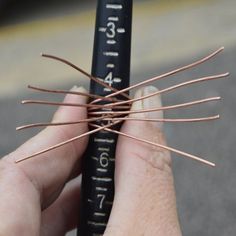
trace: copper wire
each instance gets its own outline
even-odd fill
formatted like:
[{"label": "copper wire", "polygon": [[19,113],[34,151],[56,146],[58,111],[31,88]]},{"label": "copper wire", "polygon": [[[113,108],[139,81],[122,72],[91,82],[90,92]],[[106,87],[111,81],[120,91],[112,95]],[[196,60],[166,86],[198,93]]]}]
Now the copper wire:
[{"label": "copper wire", "polygon": [[[130,138],[134,140],[139,141],[143,143],[149,144],[153,146],[167,150],[181,155],[194,160],[200,162],[204,164],[206,164],[212,167],[215,167],[215,164],[212,162],[206,160],[197,156],[187,153],[171,147],[156,143],[143,139],[127,134],[119,131],[108,128],[103,128],[106,130],[110,132]],[[93,124],[90,124],[91,126],[99,128],[102,128],[102,126],[97,125]]]},{"label": "copper wire", "polygon": [[92,118],[84,119],[77,121],[60,122],[44,123],[38,123],[30,124],[22,126],[17,127],[16,129],[17,131],[30,128],[42,127],[49,126],[53,126],[70,125],[82,123],[86,123],[94,121],[98,121],[104,118],[102,117],[98,117],[100,118],[95,117],[97,118]]},{"label": "copper wire", "polygon": [[210,121],[215,120],[220,118],[220,115],[216,115],[214,116],[205,117],[195,118],[186,118],[170,119],[166,118],[160,119],[156,119],[138,118],[127,117],[119,118],[103,118],[104,121],[137,121],[154,122],[165,122],[176,123],[181,122],[179,123],[186,122],[199,122]]},{"label": "copper wire", "polygon": [[[40,100],[24,100],[20,103],[25,104],[37,104],[46,105],[67,106],[82,107],[91,108],[95,108],[97,109],[105,107],[103,106],[105,105],[89,104],[72,103],[58,102],[52,102]],[[129,105],[119,106],[120,105],[116,106],[114,103],[114,106],[110,106],[112,107],[120,109],[126,109],[130,107]]]},{"label": "copper wire", "polygon": [[16,160],[15,159],[15,163],[18,163],[29,159],[42,154],[55,149],[60,147],[77,140],[99,131],[117,124],[121,121],[118,121],[116,122],[96,128],[97,129],[92,130],[80,135],[74,137],[65,141],[59,143],[48,148],[42,150],[38,152],[32,154],[23,158]]},{"label": "copper wire", "polygon": [[172,123],[191,122],[199,122],[210,121],[215,120],[220,118],[219,114],[214,116],[204,117],[196,118],[192,118],[170,119],[166,118],[160,119],[153,119],[141,118],[123,117],[121,118],[117,117],[111,118],[113,117],[108,118],[109,116],[96,117],[92,118],[84,119],[77,121],[64,122],[50,123],[37,123],[20,126],[16,128],[17,131],[30,128],[44,127],[47,126],[54,126],[73,125],[83,123],[87,123],[91,122],[96,121],[96,122],[101,120],[106,121],[129,121],[127,120],[134,121],[138,121],[157,122],[168,122]]},{"label": "copper wire", "polygon": [[[109,95],[105,96],[107,98],[119,95],[120,94],[130,90],[147,84],[161,79],[188,69],[199,65],[209,60],[215,56],[219,53],[224,50],[224,47],[220,47],[220,48],[212,53],[201,59],[197,61],[187,65],[180,68],[175,69],[171,71],[155,77],[150,79],[145,80],[141,82],[118,91]],[[100,101],[101,100],[97,99],[91,102],[92,103],[96,103]]]},{"label": "copper wire", "polygon": [[[117,106],[119,105],[130,104],[134,102],[142,100],[153,96],[163,94],[163,93],[171,91],[176,89],[182,87],[189,85],[190,85],[201,82],[217,79],[224,78],[230,75],[228,74],[230,73],[225,73],[221,74],[210,76],[200,78],[177,84],[178,85],[171,86],[161,90],[151,93],[147,95],[138,97],[139,98],[129,99],[129,100],[112,103],[106,104],[103,105],[103,108],[107,107],[111,107],[117,105]],[[95,108],[92,108],[89,110],[93,110]]]},{"label": "copper wire", "polygon": [[204,103],[214,101],[220,100],[222,98],[220,97],[210,97],[212,98],[200,99],[202,100],[197,100],[190,102],[183,103],[174,105],[167,106],[155,108],[148,109],[144,109],[132,111],[104,111],[88,112],[89,115],[102,115],[106,114],[119,115],[133,114],[140,113],[151,112],[165,110],[169,110],[173,109],[189,107],[190,106]]},{"label": "copper wire", "polygon": [[[44,57],[56,60],[68,65],[75,69],[89,78],[95,82],[111,90],[111,91],[118,92],[120,91],[116,89],[101,81],[88,73],[82,69],[65,59],[52,55],[48,54],[41,53],[41,56]],[[120,92],[122,93],[118,93],[120,94],[126,98],[130,98],[126,93]]]},{"label": "copper wire", "polygon": [[92,98],[98,98],[102,100],[103,101],[122,101],[116,98],[108,98],[101,96],[93,94],[80,92],[75,91],[63,90],[55,90],[38,87],[34,86],[28,85],[28,88],[34,90],[42,92],[52,93],[67,94],[71,94],[84,96]]},{"label": "copper wire", "polygon": [[[104,97],[103,96],[73,91],[46,89],[28,85],[28,88],[43,92],[57,93],[72,94],[86,96],[95,99],[91,103],[87,104],[56,102],[36,100],[25,100],[21,102],[24,104],[28,104],[32,103],[35,104],[52,105],[69,106],[84,107],[88,108],[88,112],[89,118],[77,121],[58,122],[46,123],[40,123],[30,124],[18,127],[17,130],[19,130],[36,127],[70,125],[82,123],[88,123],[91,127],[95,127],[95,129],[59,143],[47,148],[15,161],[17,163],[21,162],[60,147],[74,141],[94,133],[101,131],[112,132],[147,144],[173,152],[211,166],[215,166],[215,164],[199,157],[179,150],[174,148],[149,141],[112,129],[111,127],[123,121],[163,122],[201,122],[219,119],[219,115],[195,118],[184,118],[172,119],[168,118],[158,119],[139,118],[127,116],[123,117],[125,115],[150,112],[173,109],[184,108],[191,106],[208,102],[220,100],[220,97],[212,97],[193,101],[179,104],[153,108],[151,109],[142,109],[134,111],[131,110],[127,111],[130,107],[132,103],[141,100],[160,94],[171,91],[175,89],[196,83],[216,79],[223,78],[229,75],[229,73],[227,73],[204,77],[177,84],[139,98],[131,99],[129,97],[125,92],[138,87],[166,77],[193,67],[205,62],[221,52],[224,48],[222,47],[209,55],[193,63],[174,70],[128,87],[119,91],[113,88],[104,82],[94,77],[70,62],[64,59],[48,54],[42,54],[43,57],[46,57],[60,61],[70,66],[79,71],[87,77],[114,92]],[[122,101],[113,96],[115,96],[120,94],[129,100]],[[99,125],[95,123],[101,121],[109,122],[105,125]],[[101,101],[108,101],[111,103],[101,104],[93,104]],[[127,109],[124,111],[121,109]]]}]

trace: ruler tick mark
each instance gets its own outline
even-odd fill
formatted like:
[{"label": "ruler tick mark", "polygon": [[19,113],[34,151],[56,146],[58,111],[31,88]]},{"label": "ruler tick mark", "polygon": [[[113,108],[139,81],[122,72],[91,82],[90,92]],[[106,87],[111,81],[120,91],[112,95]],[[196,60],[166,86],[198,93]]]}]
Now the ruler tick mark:
[{"label": "ruler tick mark", "polygon": [[119,83],[123,80],[121,78],[115,77],[114,80],[115,83]]},{"label": "ruler tick mark", "polygon": [[104,139],[100,138],[96,138],[95,137],[94,142],[103,143],[114,143],[114,139]]},{"label": "ruler tick mark", "polygon": [[107,169],[97,168],[97,171],[102,172],[104,172],[102,173],[109,171]]},{"label": "ruler tick mark", "polygon": [[117,17],[112,16],[107,18],[109,19],[107,20],[112,21],[118,21],[120,19]]},{"label": "ruler tick mark", "polygon": [[102,226],[106,227],[107,223],[100,223],[92,221],[90,221],[86,222],[90,225],[97,226]]},{"label": "ruler tick mark", "polygon": [[107,44],[112,44],[110,45],[116,44],[116,41],[114,40],[107,40]]},{"label": "ruler tick mark", "polygon": [[112,182],[112,178],[104,177],[100,177],[92,176],[92,178],[91,176],[92,180],[104,182]]},{"label": "ruler tick mark", "polygon": [[108,51],[107,52],[103,52],[103,55],[107,56],[118,57],[119,55],[119,53],[118,52]]},{"label": "ruler tick mark", "polygon": [[101,191],[102,191],[106,192],[108,189],[103,187],[96,187],[96,190]]},{"label": "ruler tick mark", "polygon": [[98,158],[93,156],[92,155],[92,159],[98,161]]},{"label": "ruler tick mark", "polygon": [[104,27],[99,27],[98,31],[99,30],[101,32],[106,32],[106,28]]},{"label": "ruler tick mark", "polygon": [[107,215],[105,213],[95,212],[94,211],[94,215],[97,216],[103,216],[103,217]]},{"label": "ruler tick mark", "polygon": [[101,151],[109,152],[110,150],[110,148],[100,147],[98,147],[98,150]]},{"label": "ruler tick mark", "polygon": [[114,204],[113,203],[112,201],[105,201],[105,204],[110,205]]},{"label": "ruler tick mark", "polygon": [[119,33],[125,33],[125,29],[123,28],[118,28],[117,31]]},{"label": "ruler tick mark", "polygon": [[106,4],[106,8],[108,9],[112,9],[119,10],[123,9],[123,6],[120,4]]},{"label": "ruler tick mark", "polygon": [[109,68],[114,68],[115,66],[116,65],[109,63],[111,64],[107,64],[106,67]]}]

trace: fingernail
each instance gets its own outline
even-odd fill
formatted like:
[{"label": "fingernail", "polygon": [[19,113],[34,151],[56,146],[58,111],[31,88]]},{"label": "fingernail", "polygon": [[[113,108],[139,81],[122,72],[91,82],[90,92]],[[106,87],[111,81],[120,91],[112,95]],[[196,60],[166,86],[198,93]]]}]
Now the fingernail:
[{"label": "fingernail", "polygon": [[[81,86],[79,87],[75,85],[70,89],[70,92],[75,92],[88,93],[86,89],[85,88]],[[83,96],[87,99],[85,100],[88,100],[88,97],[86,96],[87,97]],[[68,97],[67,95],[64,100],[67,100],[67,96]],[[78,96],[76,95],[70,95],[73,96]]]},{"label": "fingernail", "polygon": [[82,86],[78,87],[79,86],[75,85],[69,90],[75,92],[79,92],[88,93],[86,89]]},{"label": "fingernail", "polygon": [[[150,109],[158,108],[162,107],[161,96],[158,94],[155,95],[142,100],[135,102],[132,106],[132,110],[134,110],[145,109],[143,110]],[[151,119],[162,119],[163,117],[163,111],[154,111],[152,112],[138,113],[135,117]],[[141,89],[136,92],[135,97],[147,96],[151,94],[155,93],[159,91],[156,87],[152,86],[148,86]],[[152,124],[158,127],[158,128],[162,128],[162,122],[152,122]]]},{"label": "fingernail", "polygon": [[75,85],[69,90],[72,91],[77,91],[79,87],[76,85]]}]

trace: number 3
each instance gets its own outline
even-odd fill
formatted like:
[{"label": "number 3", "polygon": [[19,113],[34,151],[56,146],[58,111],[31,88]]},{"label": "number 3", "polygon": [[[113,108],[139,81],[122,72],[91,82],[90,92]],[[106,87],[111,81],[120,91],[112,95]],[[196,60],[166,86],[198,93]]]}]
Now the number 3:
[{"label": "number 3", "polygon": [[115,26],[114,22],[108,22],[107,25],[107,29],[110,31],[106,33],[106,36],[109,38],[114,38],[115,36]]}]

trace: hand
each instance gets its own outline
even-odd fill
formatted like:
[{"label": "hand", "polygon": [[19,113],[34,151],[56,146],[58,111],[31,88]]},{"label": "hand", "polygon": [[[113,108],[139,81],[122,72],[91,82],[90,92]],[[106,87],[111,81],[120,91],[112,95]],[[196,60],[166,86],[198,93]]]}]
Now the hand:
[{"label": "hand", "polygon": [[[86,124],[80,124],[57,127],[49,127],[27,142],[15,151],[0,160],[0,235],[14,235],[31,236],[38,235],[59,236],[64,234],[76,226],[79,209],[80,181],[81,165],[81,158],[88,141],[88,137],[79,140],[31,159],[16,164],[15,161],[52,145],[86,132],[88,128]],[[161,235],[176,236],[181,235],[176,210],[176,205],[170,156],[168,152],[137,141],[120,136],[118,141],[116,155],[115,186],[115,197],[111,214],[105,234],[106,236],[143,235],[152,236]],[[142,121],[126,121],[122,128],[123,132],[155,142],[163,144],[165,143],[161,125]],[[53,122],[83,119],[87,116],[85,108],[71,107],[60,107],[54,116]],[[148,108],[160,106],[160,98],[156,96],[133,104],[132,110]],[[77,103],[86,103],[85,97],[73,95],[67,95],[64,102]],[[162,112],[151,112],[148,116],[140,113],[135,115],[136,117],[161,118]],[[153,92],[154,87],[147,87],[136,92],[136,97]],[[85,92],[81,87],[76,90]]]}]

